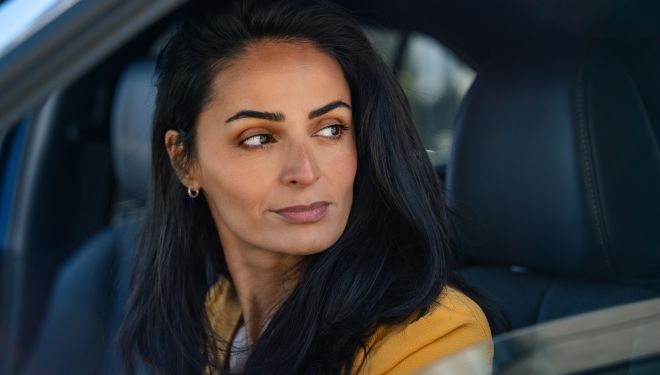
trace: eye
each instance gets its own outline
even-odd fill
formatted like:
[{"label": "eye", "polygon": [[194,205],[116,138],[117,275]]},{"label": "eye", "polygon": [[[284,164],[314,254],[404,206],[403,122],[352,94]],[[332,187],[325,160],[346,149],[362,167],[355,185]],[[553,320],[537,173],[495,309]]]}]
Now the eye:
[{"label": "eye", "polygon": [[249,137],[241,141],[240,145],[247,147],[260,147],[265,145],[269,143],[276,143],[275,139],[269,134],[258,134]]},{"label": "eye", "polygon": [[326,127],[317,132],[316,135],[328,138],[340,138],[343,132],[349,128],[344,125],[340,124],[335,124]]}]

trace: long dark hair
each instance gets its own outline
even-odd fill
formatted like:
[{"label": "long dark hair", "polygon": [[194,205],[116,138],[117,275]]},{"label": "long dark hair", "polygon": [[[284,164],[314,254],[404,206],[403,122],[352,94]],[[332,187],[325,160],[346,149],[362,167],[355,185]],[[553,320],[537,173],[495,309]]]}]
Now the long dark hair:
[{"label": "long dark hair", "polygon": [[179,130],[188,162],[195,159],[195,122],[211,93],[211,81],[224,65],[244,52],[248,46],[265,39],[307,41],[336,59],[343,71],[351,92],[358,158],[352,209],[345,231],[329,250],[307,257],[298,284],[281,306],[251,350],[245,373],[349,373],[357,355],[378,326],[413,320],[425,314],[448,284],[454,286],[480,302],[481,297],[464,285],[452,270],[454,259],[440,181],[431,165],[414,126],[407,101],[392,72],[370,45],[357,23],[345,11],[324,2],[295,1],[279,2],[249,1],[223,1],[193,9],[158,57],[158,92],[152,146],[153,151],[152,186],[148,212],[139,246],[133,277],[134,286],[122,330],[122,343],[126,367],[132,373],[135,352],[148,364],[163,374],[198,373],[219,366],[216,355],[218,339],[210,328],[204,305],[206,293],[212,282],[208,276],[209,264],[215,277],[228,276],[215,224],[203,195],[194,200],[187,198],[167,155],[163,139],[167,130]]}]

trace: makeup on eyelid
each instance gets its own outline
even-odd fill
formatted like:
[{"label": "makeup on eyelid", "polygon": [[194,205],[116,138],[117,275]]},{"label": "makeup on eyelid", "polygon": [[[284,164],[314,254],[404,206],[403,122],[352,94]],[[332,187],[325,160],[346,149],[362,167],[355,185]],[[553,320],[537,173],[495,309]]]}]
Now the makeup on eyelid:
[{"label": "makeup on eyelid", "polygon": [[[260,148],[264,146],[269,143],[277,143],[277,139],[271,134],[267,132],[258,133],[241,138],[238,145],[249,149]],[[324,131],[328,129],[337,129],[337,134],[321,135],[321,137],[332,140],[337,140],[341,139],[344,133],[350,129],[349,127],[343,124],[330,124],[332,125],[325,126],[318,131],[312,136],[315,136]],[[265,143],[253,144],[254,141],[261,141]]]}]

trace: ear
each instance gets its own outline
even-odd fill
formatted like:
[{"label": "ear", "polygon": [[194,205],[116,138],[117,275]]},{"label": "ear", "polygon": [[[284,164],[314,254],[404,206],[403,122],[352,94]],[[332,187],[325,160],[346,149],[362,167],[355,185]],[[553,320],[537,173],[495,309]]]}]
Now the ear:
[{"label": "ear", "polygon": [[180,133],[174,130],[167,130],[164,141],[169,156],[170,162],[177,176],[183,185],[191,188],[194,190],[199,190],[200,185],[195,169],[187,158],[182,139]]}]

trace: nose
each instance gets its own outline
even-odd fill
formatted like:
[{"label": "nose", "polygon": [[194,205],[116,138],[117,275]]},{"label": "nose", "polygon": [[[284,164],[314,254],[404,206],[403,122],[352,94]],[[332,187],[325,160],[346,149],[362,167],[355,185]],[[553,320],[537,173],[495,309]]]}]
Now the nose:
[{"label": "nose", "polygon": [[319,179],[320,175],[320,171],[313,154],[307,145],[300,142],[290,145],[285,156],[285,160],[281,175],[281,180],[283,184],[293,187],[305,187],[311,185]]}]

